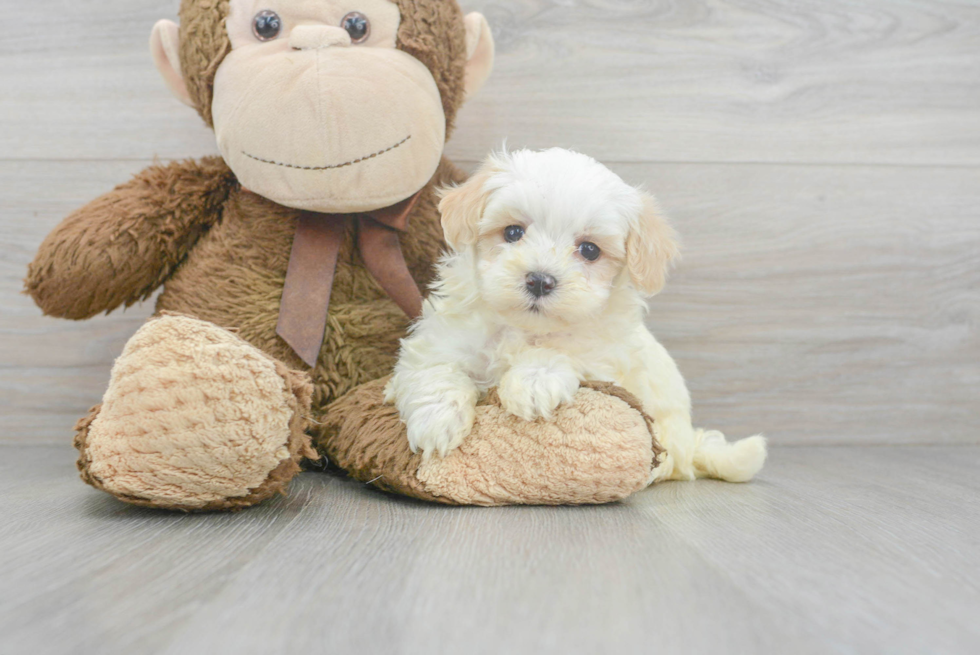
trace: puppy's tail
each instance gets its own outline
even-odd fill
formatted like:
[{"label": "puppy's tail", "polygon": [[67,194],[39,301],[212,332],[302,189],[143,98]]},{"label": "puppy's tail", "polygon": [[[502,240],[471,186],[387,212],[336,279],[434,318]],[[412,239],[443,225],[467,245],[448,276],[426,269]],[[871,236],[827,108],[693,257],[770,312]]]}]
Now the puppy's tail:
[{"label": "puppy's tail", "polygon": [[726,441],[725,437],[720,431],[695,429],[696,444],[693,461],[696,478],[714,478],[732,482],[744,482],[753,478],[763,468],[767,455],[766,439],[762,436],[758,435],[733,442]]}]

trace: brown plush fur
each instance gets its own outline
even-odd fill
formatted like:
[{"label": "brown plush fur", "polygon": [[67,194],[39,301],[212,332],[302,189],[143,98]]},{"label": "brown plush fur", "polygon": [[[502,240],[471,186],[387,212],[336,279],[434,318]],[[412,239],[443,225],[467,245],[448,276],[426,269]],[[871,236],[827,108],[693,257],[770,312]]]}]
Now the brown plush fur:
[{"label": "brown plush fur", "polygon": [[[242,189],[219,157],[147,168],[132,180],[73,213],[45,239],[28,271],[24,287],[46,314],[78,320],[143,300],[163,282],[164,290],[157,302],[157,311],[170,311],[210,321],[219,326],[237,329],[242,338],[293,368],[306,367],[275,332],[280,298],[298,213]],[[314,408],[318,410],[353,387],[390,372],[408,320],[367,272],[354,245],[356,227],[352,227],[340,252],[333,287],[327,333],[317,366],[311,373],[314,380]],[[409,231],[400,238],[408,269],[422,289],[431,281],[434,263],[444,247],[434,187],[461,181],[464,175],[445,158],[432,181],[424,190],[409,219]]]},{"label": "brown plush fur", "polygon": [[428,492],[415,475],[422,460],[421,454],[412,453],[396,408],[383,402],[383,386],[389,378],[385,377],[365,384],[340,398],[330,405],[318,425],[314,426],[314,445],[355,479],[371,484],[385,491],[398,493],[426,500],[453,504],[451,499],[441,498]]},{"label": "brown plush fur", "polygon": [[588,504],[610,502],[624,498],[647,484],[663,450],[654,436],[652,419],[644,413],[638,400],[623,389],[607,383],[585,383],[573,402],[558,409],[554,420],[529,423],[505,413],[494,391],[478,404],[475,429],[462,446],[444,458],[434,458],[424,464],[421,455],[410,451],[404,425],[394,407],[383,402],[383,390],[387,377],[363,385],[332,403],[316,432],[316,445],[353,477],[387,491],[448,504],[502,505],[507,504]]},{"label": "brown plush fur", "polygon": [[[150,167],[128,182],[73,213],[46,238],[28,271],[25,288],[47,315],[80,320],[143,300],[162,284],[164,289],[157,302],[157,312],[174,312],[226,327],[288,369],[307,369],[296,355],[275,333],[279,304],[298,213],[243,189],[222,159],[214,157]],[[327,404],[358,385],[390,372],[408,320],[367,272],[356,249],[356,222],[352,222],[339,256],[325,338],[318,363],[310,373],[313,383],[311,414],[321,416]],[[402,16],[397,45],[429,67],[439,87],[449,129],[464,95],[465,33],[461,11],[453,0],[397,0]],[[183,0],[180,11],[181,68],[190,94],[206,124],[212,125],[210,110],[215,72],[230,48],[224,25],[229,0]],[[464,175],[444,159],[410,215],[408,232],[400,237],[408,269],[423,290],[432,278],[434,263],[444,247],[434,188],[463,181]],[[91,417],[80,422],[78,440],[84,478],[97,487],[108,488],[91,471]],[[274,493],[298,470],[294,462],[274,471],[265,485],[253,491],[252,500]],[[228,508],[252,502],[234,498]],[[145,502],[116,491],[125,501]]]},{"label": "brown plush fur", "polygon": [[[279,205],[236,187],[230,194],[224,209],[224,218],[197,243],[193,253],[165,284],[156,308],[201,318],[223,327],[235,327],[242,338],[293,368],[307,368],[276,332],[280,298],[299,212]],[[331,298],[327,332],[316,367],[311,372],[314,381],[313,414],[319,415],[326,404],[360,384],[389,373],[395,363],[399,340],[404,334],[409,321],[366,270],[354,245],[356,227],[349,229],[338,259]],[[422,289],[430,282],[434,263],[444,248],[433,186],[461,180],[462,175],[448,160],[444,160],[431,184],[425,188],[409,220],[409,232],[401,236],[402,249],[410,272]]]},{"label": "brown plush fur", "polygon": [[[455,0],[394,0],[400,9],[401,21],[396,42],[397,47],[412,55],[426,65],[432,73],[440,92],[446,119],[446,138],[451,134],[456,114],[464,97],[464,70],[466,58],[465,32],[462,15]],[[215,74],[219,65],[231,48],[224,23],[228,13],[228,0],[182,0],[180,11],[180,64],[188,90],[195,105],[207,125],[212,126],[211,104]]]},{"label": "brown plush fur", "polygon": [[[73,213],[46,238],[28,272],[24,287],[46,314],[79,320],[145,299],[162,284],[157,318],[141,328],[117,362],[103,403],[77,424],[81,476],[90,484],[134,504],[187,510],[240,509],[285,489],[303,456],[316,457],[303,430],[309,417],[317,444],[358,477],[384,475],[373,483],[391,490],[439,502],[600,502],[620,497],[639,487],[655,459],[650,432],[635,405],[605,389],[596,408],[613,403],[624,415],[611,431],[573,410],[572,432],[592,455],[571,465],[561,428],[551,429],[539,445],[523,439],[523,454],[506,462],[483,462],[465,445],[442,466],[423,465],[408,450],[395,409],[381,405],[378,379],[392,369],[408,320],[365,269],[356,248],[356,221],[351,221],[337,262],[325,339],[316,366],[310,371],[276,334],[279,304],[299,213],[245,190],[220,157],[150,167],[130,181]],[[465,33],[461,13],[453,0],[395,0],[403,13],[397,44],[429,67],[443,96],[448,130],[463,99]],[[184,0],[181,9],[181,66],[191,95],[208,125],[214,75],[229,46],[223,23],[229,0]],[[444,245],[435,190],[465,177],[444,159],[413,210],[401,244],[411,276],[425,289]],[[498,453],[522,427],[497,412],[483,429]],[[548,463],[543,477],[531,469],[537,460]],[[494,475],[513,489],[495,489]],[[591,443],[597,429],[608,437]]]},{"label": "brown plush fur", "polygon": [[[298,213],[242,189],[219,157],[197,162],[182,162],[148,168],[131,181],[72,214],[46,238],[28,272],[25,287],[47,315],[79,319],[144,299],[164,280],[156,310],[196,317],[236,331],[239,336],[291,368],[308,368],[276,333],[279,303]],[[310,373],[313,380],[312,414],[321,417],[327,404],[357,386],[391,371],[409,321],[367,272],[354,245],[356,226],[352,226],[342,247],[337,266],[325,339],[317,365]],[[423,192],[409,219],[409,231],[400,238],[408,269],[422,289],[430,282],[434,263],[443,249],[435,187],[462,181],[464,175],[446,159]]]},{"label": "brown plush fur", "polygon": [[[462,14],[455,0],[394,0],[400,9],[402,20],[398,33],[397,46],[425,64],[433,74],[441,95],[446,121],[446,134],[448,139],[452,132],[456,114],[464,99],[464,71],[466,59],[466,40]],[[440,38],[444,34],[449,38]]]},{"label": "brown plush fur", "polygon": [[223,207],[236,185],[234,176],[221,158],[207,158],[200,161],[187,161],[148,168],[128,182],[71,214],[46,237],[28,268],[25,289],[47,315],[73,319],[85,319],[124,305],[128,306],[145,299],[171,275],[207,230],[221,219]]},{"label": "brown plush fur", "polygon": [[182,0],[179,12],[180,68],[189,94],[200,115],[209,127],[213,127],[211,110],[214,78],[220,64],[231,49],[231,45],[225,26],[229,8],[229,0]]}]

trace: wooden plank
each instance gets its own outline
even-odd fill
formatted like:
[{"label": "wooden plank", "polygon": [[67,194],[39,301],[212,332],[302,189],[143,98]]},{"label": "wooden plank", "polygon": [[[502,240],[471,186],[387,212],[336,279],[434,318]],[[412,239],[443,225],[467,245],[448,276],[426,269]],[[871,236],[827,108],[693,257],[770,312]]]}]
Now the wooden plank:
[{"label": "wooden plank", "polygon": [[[217,591],[247,561],[263,550],[266,541],[293,522],[297,511],[310,501],[299,495],[289,499],[279,498],[241,520],[231,514],[195,517],[171,512],[136,511],[84,486],[78,479],[71,448],[1,449],[0,515],[14,527],[2,544],[6,564],[0,573],[0,621],[3,625],[0,652],[73,653],[156,652],[167,633],[193,616],[201,601]],[[14,627],[18,621],[48,626],[37,633]],[[115,621],[122,611],[133,623],[127,628]],[[48,624],[54,613],[61,618]]]},{"label": "wooden plank", "polygon": [[69,443],[74,422],[91,406],[99,401],[108,382],[110,366],[128,339],[152,312],[152,303],[81,322],[66,321],[43,317],[31,299],[21,293],[26,268],[44,237],[66,214],[127,179],[151,162],[0,162],[0,228],[4,233],[0,249],[0,441]]},{"label": "wooden plank", "polygon": [[81,484],[75,476],[70,448],[0,446],[0,552],[0,651],[42,653],[384,652],[411,653],[501,653],[800,652],[974,653],[980,646],[978,586],[980,582],[980,506],[961,500],[976,494],[977,447],[777,448],[758,482],[742,485],[707,482],[662,484],[615,505],[577,508],[449,508],[385,496],[348,479],[313,472],[299,477],[288,496],[238,514],[181,515],[129,507]]},{"label": "wooden plank", "polygon": [[150,31],[156,20],[164,18],[176,20],[180,0],[108,0],[96,3],[69,3],[35,2],[18,10],[20,28],[6,36],[0,46],[0,83],[5,91],[0,97],[0,117],[5,128],[0,136],[0,158],[33,159],[148,159],[158,155],[169,159],[199,156],[216,152],[213,136],[196,114],[171,96],[153,66],[148,47]]},{"label": "wooden plank", "polygon": [[[571,3],[518,0],[464,0],[465,9],[483,11],[491,21],[498,46],[497,67],[486,88],[463,113],[449,153],[460,159],[478,159],[506,137],[512,145],[575,147],[609,161],[822,162],[978,165],[980,158],[980,5],[956,0],[831,0],[802,3],[795,0],[583,2]],[[97,3],[28,3],[18,9],[18,29],[7,32],[0,49],[0,109],[0,158],[177,158],[214,152],[213,138],[194,113],[170,98],[151,63],[145,42],[155,19],[176,17],[177,0],[107,0]]]},{"label": "wooden plank", "polygon": [[693,392],[696,424],[720,429],[733,436],[763,431],[779,443],[980,443],[980,269],[976,253],[980,252],[980,170],[841,167],[718,166],[632,166],[616,167],[627,179],[648,184],[675,218],[687,253],[662,296],[653,300],[649,323],[679,362]]},{"label": "wooden plank", "polygon": [[[980,443],[980,267],[980,170],[944,168],[622,164],[614,168],[632,183],[642,183],[658,194],[680,230],[686,254],[664,293],[652,302],[651,326],[680,363],[694,395],[696,422],[741,437],[761,430],[778,443]],[[141,168],[144,163],[0,162],[0,210],[6,235],[0,249],[0,441],[65,443],[75,420],[101,397],[113,359],[150,311],[148,305],[83,323],[46,319],[20,291],[24,271],[41,239],[67,212]]]}]

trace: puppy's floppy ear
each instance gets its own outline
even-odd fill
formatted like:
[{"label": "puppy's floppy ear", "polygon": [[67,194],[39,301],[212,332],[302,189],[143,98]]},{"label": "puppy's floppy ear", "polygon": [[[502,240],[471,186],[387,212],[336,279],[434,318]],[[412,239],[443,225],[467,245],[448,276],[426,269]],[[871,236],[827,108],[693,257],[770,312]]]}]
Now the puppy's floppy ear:
[{"label": "puppy's floppy ear", "polygon": [[483,168],[460,186],[447,188],[440,191],[441,199],[438,207],[441,214],[441,221],[446,241],[457,252],[476,242],[479,235],[478,224],[491,193],[484,188],[493,171]]},{"label": "puppy's floppy ear", "polygon": [[656,200],[648,194],[641,192],[642,206],[641,211],[632,225],[626,243],[626,252],[627,266],[634,286],[643,294],[652,296],[661,290],[665,284],[670,265],[680,254],[676,233],[660,209]]}]

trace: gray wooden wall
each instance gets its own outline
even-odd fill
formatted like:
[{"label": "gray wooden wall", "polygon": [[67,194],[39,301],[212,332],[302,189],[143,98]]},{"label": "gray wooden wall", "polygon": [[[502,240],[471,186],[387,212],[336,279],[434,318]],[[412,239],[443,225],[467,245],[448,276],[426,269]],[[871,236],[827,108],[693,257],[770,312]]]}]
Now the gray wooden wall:
[{"label": "gray wooden wall", "polygon": [[[465,9],[483,11],[492,23],[498,50],[497,67],[485,90],[462,113],[448,152],[468,167],[507,137],[509,146],[567,146],[598,157],[633,183],[642,183],[659,195],[685,239],[686,255],[666,291],[652,303],[651,326],[676,356],[692,387],[697,422],[738,435],[762,430],[779,444],[980,443],[980,2],[966,0],[465,0]],[[45,318],[20,291],[24,269],[44,235],[70,210],[109,189],[152,161],[214,153],[213,138],[194,113],[170,97],[151,64],[146,40],[155,19],[176,16],[177,0],[36,0],[27,4],[4,0],[0,50],[0,443],[67,443],[75,418],[100,399],[113,358],[151,310],[146,306],[79,323]]]}]

